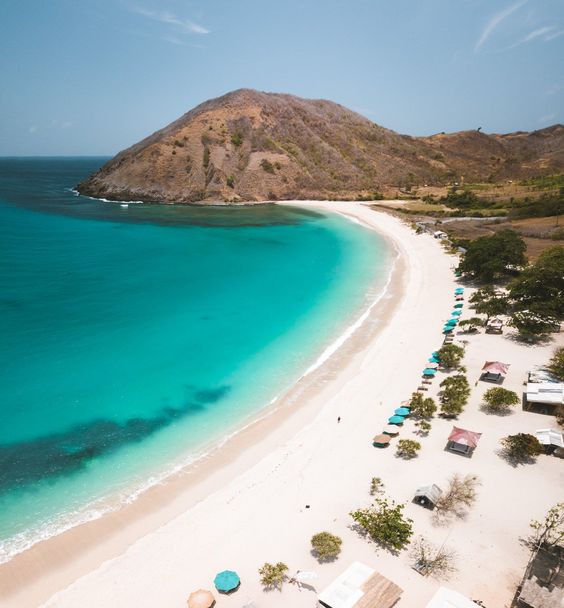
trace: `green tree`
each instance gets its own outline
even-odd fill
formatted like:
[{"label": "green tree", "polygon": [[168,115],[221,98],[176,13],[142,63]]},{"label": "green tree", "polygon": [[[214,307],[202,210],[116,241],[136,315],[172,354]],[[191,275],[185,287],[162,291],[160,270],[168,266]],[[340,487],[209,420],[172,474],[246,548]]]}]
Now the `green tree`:
[{"label": "green tree", "polygon": [[509,293],[515,309],[532,311],[540,316],[554,317],[558,320],[564,319],[564,246],[555,246],[543,252],[535,262],[524,269],[522,273],[509,284]]},{"label": "green tree", "polygon": [[372,506],[363,509],[359,509],[350,513],[353,520],[375,541],[379,543],[386,548],[398,551],[407,546],[413,533],[412,524],[412,520],[404,517],[403,512],[405,505],[396,503],[387,499],[377,499]]},{"label": "green tree", "polygon": [[233,188],[234,188],[235,180],[235,179],[233,175],[231,175],[227,177],[226,183],[228,187]]},{"label": "green tree", "polygon": [[241,146],[243,142],[243,135],[239,132],[235,132],[231,137],[231,142],[237,147]]},{"label": "green tree", "polygon": [[311,544],[315,555],[318,561],[327,561],[335,559],[341,551],[342,539],[328,532],[324,531],[314,535],[311,539]]},{"label": "green tree", "polygon": [[412,396],[409,407],[411,411],[411,415],[420,419],[427,419],[432,418],[436,411],[437,407],[433,399],[429,397],[425,399],[421,393],[415,392]]},{"label": "green tree", "polygon": [[538,549],[544,545],[551,547],[562,544],[564,540],[564,501],[557,504],[549,510],[543,521],[531,520],[530,525],[533,531],[532,536],[528,538],[529,546],[533,549]]},{"label": "green tree", "polygon": [[512,313],[509,323],[512,327],[516,328],[520,337],[525,340],[530,341],[535,341],[546,336],[559,328],[559,323],[556,318],[540,312],[529,310],[521,310]]},{"label": "green tree", "polygon": [[505,314],[507,313],[509,304],[507,296],[498,291],[492,285],[488,285],[477,290],[471,297],[469,301],[473,306],[473,307],[477,314],[486,314],[486,323],[492,317]]},{"label": "green tree", "polygon": [[548,365],[549,371],[553,374],[559,379],[564,382],[564,347],[559,347],[554,351],[553,356],[550,361]]},{"label": "green tree", "polygon": [[521,463],[534,461],[537,456],[541,454],[543,450],[542,445],[535,436],[524,433],[520,433],[506,437],[501,440],[504,455],[511,461],[515,463]]},{"label": "green tree", "polygon": [[415,457],[421,448],[421,444],[417,441],[409,439],[402,439],[398,441],[396,453],[398,456],[406,459],[410,459]]},{"label": "green tree", "polygon": [[501,387],[494,387],[487,390],[483,397],[485,402],[487,405],[489,410],[500,413],[507,412],[511,409],[511,407],[519,403],[519,397],[515,392]]},{"label": "green tree", "polygon": [[431,423],[426,420],[420,420],[415,423],[415,426],[419,427],[418,428],[418,434],[423,436],[427,436],[429,433],[432,427]]},{"label": "green tree", "polygon": [[447,378],[439,385],[443,389],[441,392],[441,414],[445,417],[456,417],[463,411],[471,391],[466,376],[462,374],[458,374]]},{"label": "green tree", "polygon": [[471,333],[475,332],[479,327],[483,327],[485,323],[481,318],[477,317],[470,317],[472,318],[461,320],[458,326],[461,328],[464,328],[465,331]]},{"label": "green tree", "polygon": [[522,237],[515,231],[508,229],[503,229],[491,236],[480,237],[470,242],[467,246],[466,251],[458,267],[458,271],[467,276],[482,282],[492,282],[496,277],[513,275],[518,268],[527,263],[525,255],[526,245]]},{"label": "green tree", "polygon": [[370,490],[370,495],[373,496],[383,491],[384,485],[380,477],[374,477],[371,479]]},{"label": "green tree", "polygon": [[276,588],[281,589],[282,585],[288,578],[287,574],[288,570],[288,566],[282,562],[280,562],[273,564],[266,562],[259,570],[260,580],[262,585],[267,588]]},{"label": "green tree", "polygon": [[446,344],[440,348],[437,355],[441,366],[448,369],[455,368],[459,366],[464,356],[464,350],[462,347],[452,344]]}]

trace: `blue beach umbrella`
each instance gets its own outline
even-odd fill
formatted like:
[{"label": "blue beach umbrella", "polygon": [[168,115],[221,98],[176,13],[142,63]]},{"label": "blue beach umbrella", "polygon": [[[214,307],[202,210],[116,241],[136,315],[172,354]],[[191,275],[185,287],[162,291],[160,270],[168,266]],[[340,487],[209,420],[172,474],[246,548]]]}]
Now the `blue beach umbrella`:
[{"label": "blue beach umbrella", "polygon": [[439,353],[438,351],[434,351],[432,354],[432,357],[438,357]]},{"label": "blue beach umbrella", "polygon": [[399,407],[401,408],[397,408],[394,412],[395,415],[402,416],[407,416],[410,414],[410,410],[408,408],[404,407]]},{"label": "blue beach umbrella", "polygon": [[458,295],[462,294],[464,293],[464,289],[459,287],[455,289],[455,294]]},{"label": "blue beach umbrella", "polygon": [[436,357],[430,357],[428,360],[429,363],[440,363],[440,360]]},{"label": "blue beach umbrella", "polygon": [[388,419],[388,423],[393,424],[399,425],[403,424],[404,420],[403,416],[395,415],[393,416],[392,416]]},{"label": "blue beach umbrella", "polygon": [[227,593],[234,590],[240,585],[240,578],[236,572],[228,570],[226,570],[217,574],[214,580],[214,584],[216,588],[219,592]]},{"label": "blue beach umbrella", "polygon": [[445,324],[447,326],[454,326],[458,323],[458,319],[454,318],[450,318]]},{"label": "blue beach umbrella", "polygon": [[425,375],[433,376],[436,374],[436,370],[431,368],[425,368],[422,373]]},{"label": "blue beach umbrella", "polygon": [[454,305],[455,310],[456,309],[460,309],[463,308],[463,303],[458,303]]},{"label": "blue beach umbrella", "polygon": [[456,316],[460,316],[462,313],[462,311],[460,310],[455,310],[451,312],[451,315]]}]

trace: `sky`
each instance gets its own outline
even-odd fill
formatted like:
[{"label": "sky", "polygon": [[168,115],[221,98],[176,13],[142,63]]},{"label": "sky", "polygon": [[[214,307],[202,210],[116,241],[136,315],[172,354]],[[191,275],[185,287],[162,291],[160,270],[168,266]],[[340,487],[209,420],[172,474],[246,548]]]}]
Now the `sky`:
[{"label": "sky", "polygon": [[175,119],[203,101],[242,87],[337,101],[385,127],[414,136],[482,127],[487,133],[538,129],[564,120],[564,0],[38,0],[0,0],[0,156],[65,155],[113,155]]}]

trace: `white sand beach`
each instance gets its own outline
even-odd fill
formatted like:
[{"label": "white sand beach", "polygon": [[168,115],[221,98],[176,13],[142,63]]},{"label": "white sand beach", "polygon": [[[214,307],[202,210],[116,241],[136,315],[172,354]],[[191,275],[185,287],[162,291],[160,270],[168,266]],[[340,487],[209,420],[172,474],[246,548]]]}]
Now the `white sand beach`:
[{"label": "white sand beach", "polygon": [[[389,415],[416,389],[427,357],[442,344],[441,327],[452,311],[456,258],[445,254],[439,242],[428,235],[418,235],[397,219],[355,202],[298,202],[294,204],[337,211],[381,232],[392,240],[401,255],[390,292],[343,349],[327,362],[319,384],[229,445],[205,478],[194,484],[182,478],[174,492],[161,489],[161,506],[142,516],[133,510],[113,521],[110,534],[106,518],[94,523],[86,539],[77,533],[33,549],[29,556],[0,568],[0,582],[13,581],[9,591],[0,592],[0,600],[12,607],[44,606],[62,608],[185,606],[189,593],[201,587],[212,589],[215,573],[227,568],[237,570],[242,580],[240,590],[229,596],[217,596],[217,608],[235,608],[252,601],[256,608],[302,608],[316,606],[316,592],[287,584],[279,591],[263,592],[257,570],[265,562],[285,561],[291,570],[314,570],[320,577],[311,583],[320,591],[354,560],[366,563],[404,589],[398,608],[422,608],[443,581],[424,578],[412,569],[408,550],[395,556],[358,535],[351,527],[350,511],[370,504],[369,485],[373,476],[382,478],[387,496],[406,504],[405,513],[414,520],[414,534],[457,551],[456,571],[445,584],[491,608],[508,607],[529,555],[519,539],[529,533],[528,521],[540,517],[564,495],[564,468],[562,460],[542,455],[535,464],[512,467],[497,454],[501,436],[555,426],[553,418],[517,409],[508,417],[487,414],[480,410],[481,394],[492,385],[477,381],[485,359],[511,363],[504,387],[521,394],[527,369],[548,360],[555,345],[564,342],[559,334],[550,345],[526,347],[503,335],[456,336],[467,341],[465,363],[473,390],[469,406],[454,424],[483,434],[472,459],[444,451],[453,422],[435,417],[429,437],[418,439],[423,447],[418,457],[408,462],[396,457],[394,443],[387,449],[373,448],[372,437],[381,431]],[[477,501],[467,517],[437,527],[429,511],[411,502],[416,487],[433,483],[443,487],[448,477],[454,472],[475,474],[482,480]],[[319,565],[310,552],[310,536],[325,529],[343,538],[342,553],[335,562]],[[416,439],[414,422],[407,420],[399,437]],[[435,396],[444,373],[439,372],[428,393]],[[88,552],[80,543],[91,543]],[[462,318],[469,316],[466,303]]]}]

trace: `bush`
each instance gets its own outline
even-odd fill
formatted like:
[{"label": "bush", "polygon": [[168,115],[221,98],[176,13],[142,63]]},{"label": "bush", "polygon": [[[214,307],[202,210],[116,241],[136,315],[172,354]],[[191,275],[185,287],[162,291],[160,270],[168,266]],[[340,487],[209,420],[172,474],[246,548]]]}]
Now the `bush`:
[{"label": "bush", "polygon": [[458,367],[461,362],[464,355],[464,350],[462,347],[452,344],[446,344],[439,349],[438,354],[438,358],[442,367],[449,368],[454,368]]},{"label": "bush", "polygon": [[424,436],[428,435],[432,427],[431,423],[425,420],[421,420],[415,423],[415,424],[418,428],[418,433],[423,436]]},{"label": "bush", "polygon": [[266,172],[269,173],[274,174],[274,166],[267,159],[263,159],[260,164],[261,168]]},{"label": "bush", "polygon": [[457,474],[453,474],[449,480],[447,489],[442,493],[437,502],[435,507],[437,516],[442,517],[452,514],[454,514],[460,517],[464,516],[466,512],[475,502],[477,495],[477,487],[481,484],[477,476],[467,475],[463,478]]},{"label": "bush", "polygon": [[234,132],[236,133],[232,134],[231,139],[232,144],[236,146],[237,147],[241,146],[243,142],[243,137],[241,133],[239,132]]},{"label": "bush", "polygon": [[314,535],[311,539],[311,545],[316,556],[319,561],[325,561],[335,559],[341,551],[342,539],[325,531]]},{"label": "bush", "polygon": [[374,477],[371,479],[370,490],[370,495],[373,496],[383,491],[384,485],[380,477]]},{"label": "bush", "polygon": [[514,392],[501,387],[494,387],[487,390],[483,397],[485,402],[490,410],[494,412],[504,413],[509,411],[511,407],[519,403],[519,396]]},{"label": "bush", "polygon": [[226,181],[228,187],[233,188],[234,188],[235,179],[233,175],[229,175]]},{"label": "bush", "polygon": [[374,540],[386,548],[399,551],[407,546],[413,533],[412,526],[412,520],[404,517],[403,512],[405,505],[396,503],[387,499],[377,499],[373,505],[367,508],[357,510],[350,513],[354,521]]},{"label": "bush", "polygon": [[454,564],[456,553],[447,549],[442,544],[440,548],[434,547],[423,538],[419,538],[414,544],[411,554],[414,564],[414,569],[423,576],[431,576],[437,578],[443,578],[457,570]]},{"label": "bush", "polygon": [[421,448],[421,444],[415,440],[405,439],[401,439],[398,443],[396,453],[398,456],[406,459],[410,459],[416,457],[417,453]]},{"label": "bush", "polygon": [[206,170],[208,168],[210,159],[210,151],[207,145],[204,149],[203,156],[203,166]]},{"label": "bush", "polygon": [[507,459],[517,464],[519,463],[534,462],[537,456],[543,452],[542,445],[535,436],[524,433],[520,433],[504,437],[501,441],[503,453]]},{"label": "bush", "polygon": [[553,374],[560,380],[564,382],[564,347],[558,347],[554,352],[553,356],[550,361],[548,365],[549,371]]},{"label": "bush", "polygon": [[259,570],[260,580],[262,585],[267,588],[276,588],[280,589],[282,585],[287,579],[288,566],[281,562],[273,564],[266,562]]},{"label": "bush", "polygon": [[564,539],[564,502],[560,502],[550,509],[542,522],[533,519],[529,524],[533,531],[532,535],[528,540],[529,546],[534,550],[544,546],[552,547],[561,544]]},{"label": "bush", "polygon": [[471,318],[460,321],[459,326],[461,328],[466,328],[465,331],[471,333],[477,331],[478,327],[482,327],[486,324],[481,318],[477,317],[471,317]]}]

